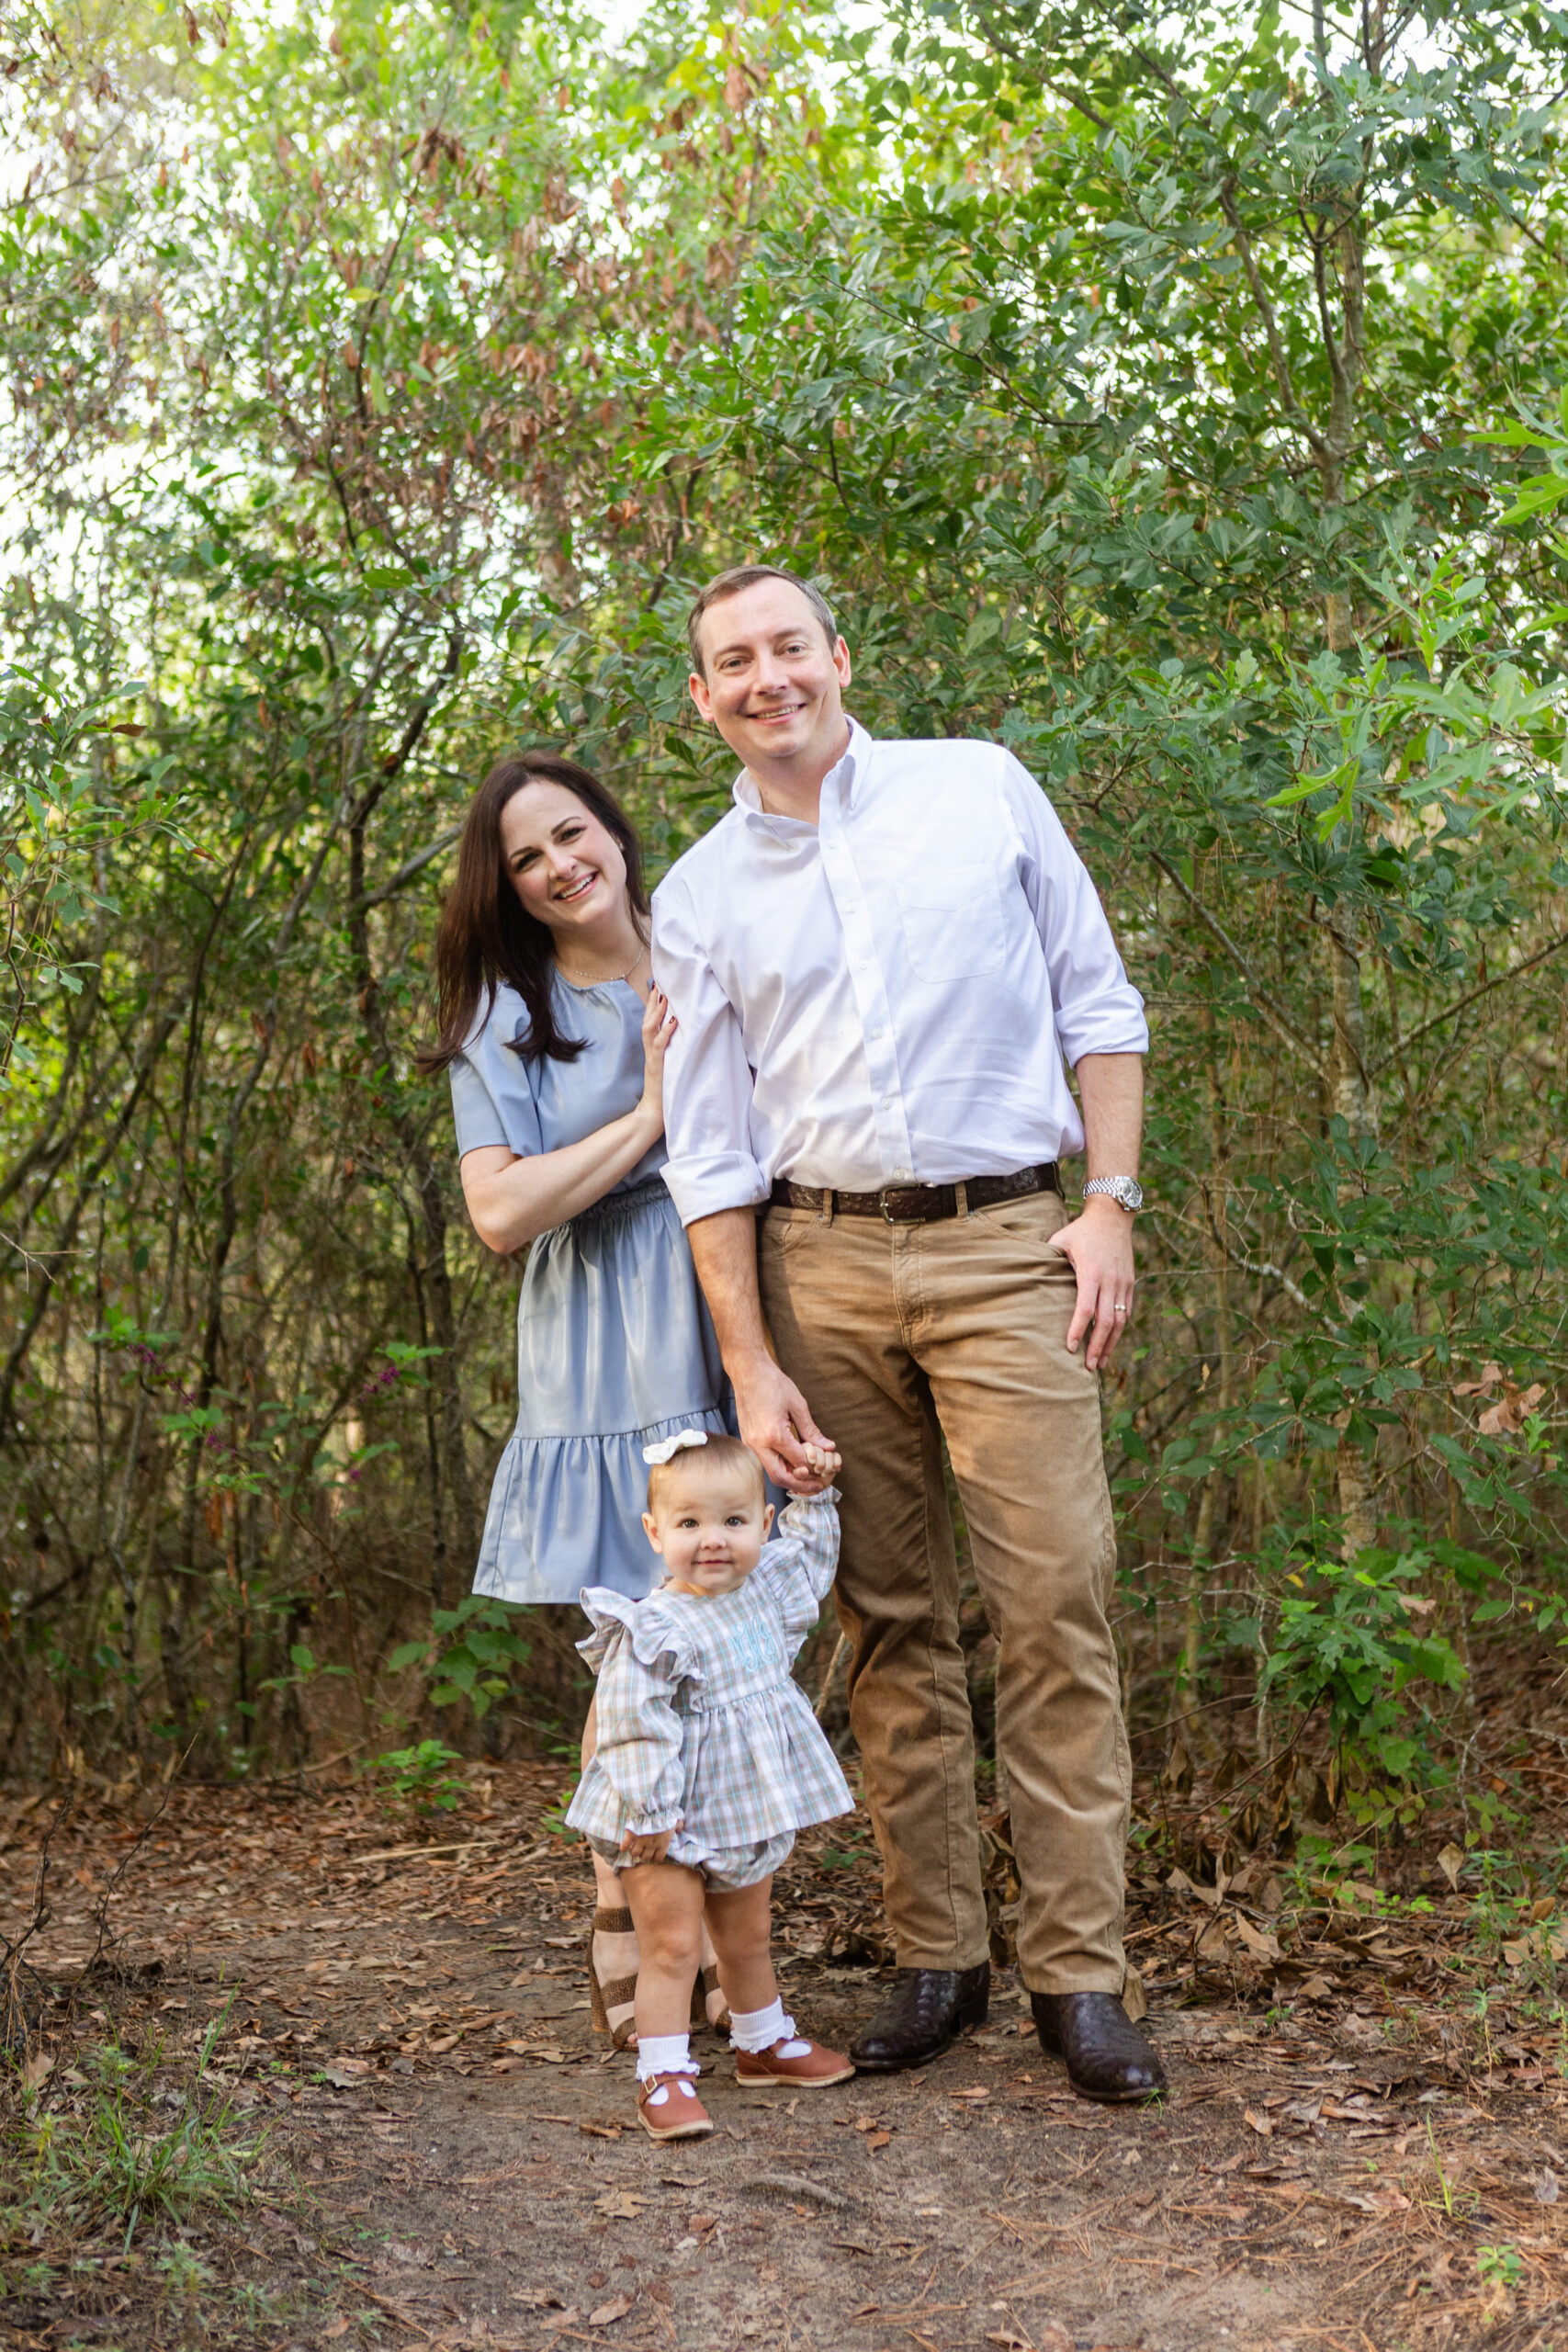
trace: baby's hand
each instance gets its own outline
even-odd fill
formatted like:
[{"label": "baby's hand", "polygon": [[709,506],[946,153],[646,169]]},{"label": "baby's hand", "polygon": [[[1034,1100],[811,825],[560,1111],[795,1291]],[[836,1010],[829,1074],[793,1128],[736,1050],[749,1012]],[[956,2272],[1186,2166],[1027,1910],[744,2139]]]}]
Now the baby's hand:
[{"label": "baby's hand", "polygon": [[671,1829],[654,1835],[624,1832],[620,1841],[620,1850],[627,1856],[629,1865],[662,1862],[666,1859],[675,1830]]},{"label": "baby's hand", "polygon": [[807,1464],[812,1476],[825,1487],[832,1483],[841,1466],[841,1457],[835,1448],[807,1443],[804,1448]]}]

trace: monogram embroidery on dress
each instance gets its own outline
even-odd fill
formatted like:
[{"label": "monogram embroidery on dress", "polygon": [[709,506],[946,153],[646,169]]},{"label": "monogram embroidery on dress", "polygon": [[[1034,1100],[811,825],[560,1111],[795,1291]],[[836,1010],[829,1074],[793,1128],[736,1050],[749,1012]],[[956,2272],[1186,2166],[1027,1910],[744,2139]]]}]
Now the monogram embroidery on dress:
[{"label": "monogram embroidery on dress", "polygon": [[741,1617],[728,1629],[726,1637],[727,1665],[741,1675],[749,1673],[767,1674],[776,1671],[782,1663],[776,1640],[767,1623],[754,1617]]}]

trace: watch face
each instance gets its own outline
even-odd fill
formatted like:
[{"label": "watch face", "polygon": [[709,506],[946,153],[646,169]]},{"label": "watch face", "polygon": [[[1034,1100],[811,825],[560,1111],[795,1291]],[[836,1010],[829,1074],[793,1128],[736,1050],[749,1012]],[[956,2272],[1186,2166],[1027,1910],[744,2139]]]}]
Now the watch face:
[{"label": "watch face", "polygon": [[1126,1212],[1134,1213],[1142,1206],[1145,1196],[1142,1186],[1129,1176],[1090,1179],[1083,1187],[1084,1195],[1100,1194],[1113,1198]]}]

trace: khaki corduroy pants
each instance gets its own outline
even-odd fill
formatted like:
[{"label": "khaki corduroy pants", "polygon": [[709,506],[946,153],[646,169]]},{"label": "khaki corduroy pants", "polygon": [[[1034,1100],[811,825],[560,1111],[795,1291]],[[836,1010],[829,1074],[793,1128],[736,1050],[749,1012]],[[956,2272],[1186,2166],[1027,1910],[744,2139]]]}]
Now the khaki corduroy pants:
[{"label": "khaki corduroy pants", "polygon": [[1096,1378],[1065,1345],[1077,1290],[1072,1266],[1050,1238],[1067,1217],[1060,1196],[1046,1193],[922,1227],[772,1206],[758,1230],[761,1301],[779,1359],[844,1457],[837,1607],[850,1646],[850,1711],[885,1871],[885,1902],[901,1966],[965,1969],[988,1956],[974,1781],[973,1728],[958,1629],[958,1574],[941,1453],[944,1436],[965,1516],[981,1596],[999,1645],[996,1709],[1022,1892],[1017,1946],[1025,1985],[1042,1993],[1123,1990],[1123,1858],[1131,1777],[1116,1657],[1107,1617],[1114,1569],[1114,1541]]}]

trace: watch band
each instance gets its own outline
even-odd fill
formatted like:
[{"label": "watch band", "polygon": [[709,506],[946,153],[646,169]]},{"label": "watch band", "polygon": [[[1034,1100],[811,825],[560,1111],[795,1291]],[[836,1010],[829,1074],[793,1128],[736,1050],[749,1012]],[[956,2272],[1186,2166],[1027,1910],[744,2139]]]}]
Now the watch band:
[{"label": "watch band", "polygon": [[1129,1215],[1136,1214],[1143,1204],[1144,1192],[1136,1179],[1123,1175],[1090,1178],[1080,1187],[1083,1196],[1108,1196],[1115,1199],[1119,1206]]}]

